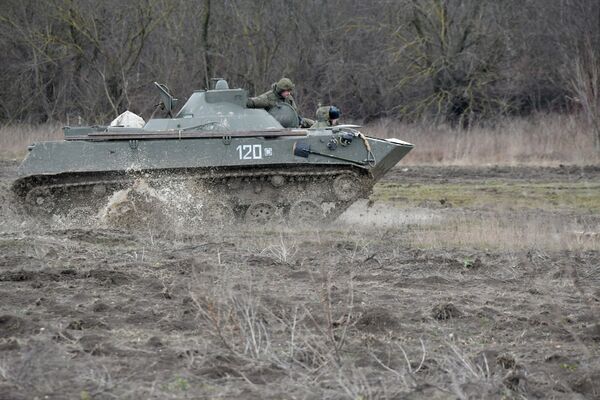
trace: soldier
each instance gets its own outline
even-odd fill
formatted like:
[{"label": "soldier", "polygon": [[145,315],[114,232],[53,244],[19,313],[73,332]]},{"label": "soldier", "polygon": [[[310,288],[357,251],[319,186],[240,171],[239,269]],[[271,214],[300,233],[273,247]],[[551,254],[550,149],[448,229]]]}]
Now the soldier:
[{"label": "soldier", "polygon": [[[292,92],[295,86],[289,78],[281,78],[278,82],[273,84],[271,90],[260,95],[260,96],[249,98],[247,101],[247,108],[263,108],[268,111],[279,103],[285,103],[289,105],[298,113],[297,106],[293,97]],[[300,118],[299,125],[304,128],[308,128],[315,122],[307,118]]]},{"label": "soldier", "polygon": [[337,107],[333,106],[322,106],[317,109],[316,114],[317,122],[311,127],[316,128],[322,128],[329,127],[337,125],[337,121],[341,115],[341,111]]}]

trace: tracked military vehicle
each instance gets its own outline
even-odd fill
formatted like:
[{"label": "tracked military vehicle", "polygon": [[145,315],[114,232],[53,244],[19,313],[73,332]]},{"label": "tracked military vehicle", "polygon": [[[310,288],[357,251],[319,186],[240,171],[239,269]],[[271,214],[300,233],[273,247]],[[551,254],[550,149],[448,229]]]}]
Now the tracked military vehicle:
[{"label": "tracked military vehicle", "polygon": [[[291,107],[282,104],[269,110],[246,108],[247,92],[242,89],[230,89],[225,81],[220,80],[213,90],[195,91],[175,116],[171,117],[176,102],[164,85],[156,83],[161,93],[162,105],[169,117],[151,119],[141,127],[111,126],[64,127],[64,140],[33,143],[19,169],[13,189],[19,202],[31,213],[39,217],[63,216],[86,219],[111,214],[106,206],[120,194],[129,193],[128,198],[155,204],[160,209],[181,212],[188,223],[243,222],[257,224],[281,221],[323,222],[334,219],[358,199],[367,197],[375,183],[414,147],[410,144],[396,139],[382,139],[367,137],[358,131],[356,126],[344,125],[325,128],[299,129],[299,117]],[[141,210],[134,202],[126,207],[129,212]]]}]

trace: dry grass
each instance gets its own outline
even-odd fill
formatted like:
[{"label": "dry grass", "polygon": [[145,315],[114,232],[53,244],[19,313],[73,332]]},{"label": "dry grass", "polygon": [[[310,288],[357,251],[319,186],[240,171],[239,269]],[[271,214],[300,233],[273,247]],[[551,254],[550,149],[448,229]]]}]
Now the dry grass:
[{"label": "dry grass", "polygon": [[548,251],[559,251],[563,250],[578,251],[600,251],[600,235],[598,223],[592,218],[581,218],[577,221],[573,218],[558,215],[550,218],[548,214],[511,212],[513,213],[498,213],[451,215],[443,219],[439,225],[423,226],[418,228],[411,232],[412,243],[415,247],[436,249],[453,248],[488,249],[496,250],[501,249],[514,251],[532,249],[538,249]]},{"label": "dry grass", "polygon": [[530,117],[506,119],[491,127],[481,127],[464,130],[453,129],[447,126],[431,126],[424,124],[400,124],[394,121],[383,120],[365,127],[364,130],[371,135],[384,138],[395,137],[412,143],[417,146],[401,163],[406,164],[477,165],[494,164],[517,165],[515,164],[542,165],[575,164],[582,165],[599,163],[600,155],[594,148],[593,129],[584,117],[575,115],[541,114]]},{"label": "dry grass", "polygon": [[[600,155],[594,150],[593,129],[584,117],[575,115],[541,114],[526,118],[516,118],[503,120],[492,127],[476,128],[467,131],[454,129],[447,126],[432,126],[424,124],[404,124],[389,120],[383,120],[364,127],[364,131],[371,135],[379,137],[396,137],[414,143],[417,147],[403,160],[403,164],[434,164],[449,165],[516,164],[541,165],[576,164],[583,165],[600,162]],[[32,142],[50,140],[60,140],[62,136],[61,126],[57,124],[25,125],[0,126],[0,159],[18,159],[25,155],[27,146]]]},{"label": "dry grass", "polygon": [[[0,237],[0,246],[9,261],[0,279],[5,296],[0,314],[16,315],[11,326],[21,348],[5,350],[0,365],[0,389],[28,398],[53,397],[90,399],[108,398],[186,399],[191,398],[316,398],[351,399],[444,398],[519,398],[534,397],[557,398],[576,385],[573,381],[599,370],[593,339],[584,335],[582,317],[590,313],[584,302],[598,277],[594,255],[531,251],[531,261],[524,262],[529,252],[418,250],[405,245],[412,232],[348,229],[339,231],[295,232],[286,230],[232,231],[190,236],[181,241],[161,236],[149,248],[147,238],[112,230],[93,230],[83,237],[84,230],[26,231]],[[577,295],[563,269],[577,257],[582,295]],[[38,248],[55,248],[38,252],[41,264],[26,256],[16,244]],[[452,303],[461,314],[442,318],[433,312]],[[98,321],[103,324],[72,327],[74,321]],[[580,322],[569,326],[551,312]],[[146,251],[144,261],[130,255]],[[22,281],[24,270],[29,272],[29,281]],[[573,334],[565,339],[565,325]],[[284,263],[281,254],[293,254]],[[569,386],[555,388],[557,380]],[[561,355],[559,364],[550,360]],[[37,284],[43,284],[43,298]]]},{"label": "dry grass", "polygon": [[27,151],[27,146],[35,142],[57,140],[61,140],[63,136],[62,126],[58,124],[52,124],[36,125],[23,124],[19,125],[10,125],[0,126],[0,159],[20,159],[24,157]]}]

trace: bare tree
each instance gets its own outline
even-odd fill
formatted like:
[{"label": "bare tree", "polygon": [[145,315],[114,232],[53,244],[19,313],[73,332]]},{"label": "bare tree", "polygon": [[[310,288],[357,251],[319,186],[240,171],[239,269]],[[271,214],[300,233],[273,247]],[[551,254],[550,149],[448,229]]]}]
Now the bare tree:
[{"label": "bare tree", "polygon": [[600,3],[596,0],[502,0],[380,0],[372,4],[354,0],[309,0],[298,2],[235,0],[134,0],[130,1],[50,0],[41,3],[31,0],[5,0],[0,18],[0,50],[4,56],[0,68],[0,121],[42,122],[77,114],[92,122],[100,122],[126,109],[150,115],[155,96],[152,86],[154,80],[165,82],[182,101],[192,88],[208,88],[212,77],[226,77],[231,85],[247,89],[251,95],[266,91],[279,77],[288,76],[297,83],[296,95],[304,114],[311,114],[319,103],[339,105],[347,118],[369,120],[385,117],[409,119],[423,118],[465,126],[476,120],[485,120],[509,113],[527,113],[537,110],[568,111],[569,98],[578,98],[591,120],[595,122],[597,75],[594,70],[600,44]]},{"label": "bare tree", "polygon": [[415,98],[399,107],[400,113],[415,113],[432,112],[439,118],[466,124],[474,115],[489,114],[492,108],[495,113],[501,104],[492,94],[492,89],[500,77],[499,70],[504,53],[504,46],[495,26],[490,20],[489,15],[494,11],[492,2],[482,1],[431,0],[423,1],[411,0],[406,5],[410,17],[399,20],[392,32],[393,42],[390,51],[393,55],[393,60],[404,67],[398,77],[397,87],[410,93]]}]

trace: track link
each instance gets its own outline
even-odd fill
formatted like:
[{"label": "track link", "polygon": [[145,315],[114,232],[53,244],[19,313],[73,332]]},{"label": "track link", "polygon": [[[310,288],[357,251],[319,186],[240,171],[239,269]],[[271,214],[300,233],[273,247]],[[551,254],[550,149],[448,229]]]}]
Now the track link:
[{"label": "track link", "polygon": [[68,217],[97,216],[107,207],[115,193],[138,190],[142,181],[164,203],[162,207],[184,209],[190,220],[230,222],[243,221],[259,224],[276,222],[285,219],[305,223],[330,221],[336,218],[357,199],[367,197],[371,190],[373,182],[369,175],[362,170],[351,168],[314,168],[284,168],[229,170],[198,170],[188,169],[174,170],[69,174],[54,176],[35,176],[23,178],[14,182],[13,189],[17,199],[25,208],[27,212],[37,217],[46,218],[56,215]]}]

